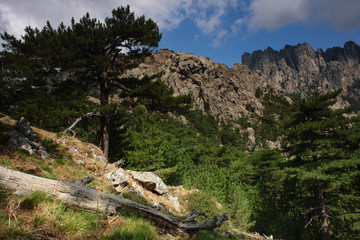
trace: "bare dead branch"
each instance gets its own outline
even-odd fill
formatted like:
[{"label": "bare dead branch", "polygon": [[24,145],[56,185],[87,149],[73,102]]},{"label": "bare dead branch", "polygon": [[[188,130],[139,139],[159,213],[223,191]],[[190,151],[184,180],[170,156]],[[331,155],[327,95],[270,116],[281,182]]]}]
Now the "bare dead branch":
[{"label": "bare dead branch", "polygon": [[93,111],[85,114],[76,119],[70,127],[61,132],[63,134],[65,134],[69,131],[73,133],[73,137],[75,137],[76,133],[73,130],[73,129],[79,122],[85,118],[93,116],[101,116],[101,115],[100,111],[96,109],[96,110]]}]

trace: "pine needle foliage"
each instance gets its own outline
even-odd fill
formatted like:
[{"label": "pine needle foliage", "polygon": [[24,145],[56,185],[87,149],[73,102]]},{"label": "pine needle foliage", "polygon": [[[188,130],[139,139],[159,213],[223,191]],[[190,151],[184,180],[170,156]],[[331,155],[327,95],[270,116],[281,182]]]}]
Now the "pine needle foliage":
[{"label": "pine needle foliage", "polygon": [[[360,175],[359,170],[360,163],[357,155],[360,137],[359,126],[359,117],[352,117],[346,116],[352,111],[351,107],[335,110],[330,107],[336,102],[336,97],[341,93],[341,89],[336,91],[306,99],[300,98],[291,105],[291,112],[283,121],[284,134],[283,149],[288,159],[285,163],[285,170],[287,174],[287,179],[285,185],[289,200],[294,202],[294,208],[306,219],[306,227],[307,237],[323,239],[337,238],[342,239],[352,239],[360,233],[356,223],[360,218],[359,210],[360,198],[360,193],[355,184],[358,180]],[[348,224],[338,224],[342,222]]]}]

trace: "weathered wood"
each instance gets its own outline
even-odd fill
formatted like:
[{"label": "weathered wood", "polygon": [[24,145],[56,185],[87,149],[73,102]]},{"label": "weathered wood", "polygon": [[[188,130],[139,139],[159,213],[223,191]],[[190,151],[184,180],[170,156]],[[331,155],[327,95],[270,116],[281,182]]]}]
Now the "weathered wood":
[{"label": "weathered wood", "polygon": [[75,137],[76,133],[72,130],[79,122],[85,118],[87,118],[93,116],[101,116],[101,115],[100,111],[96,109],[96,110],[93,111],[85,114],[76,119],[70,127],[61,132],[63,134],[65,134],[69,131],[73,133],[73,137]]},{"label": "weathered wood", "polygon": [[[193,211],[190,217],[182,222],[178,220],[152,208],[132,201],[119,196],[109,194],[87,187],[84,183],[79,181],[74,183],[52,180],[0,167],[0,186],[11,191],[17,195],[25,195],[37,191],[42,191],[52,196],[57,200],[69,205],[88,211],[100,211],[109,214],[114,214],[121,210],[125,210],[137,212],[150,219],[163,228],[174,229],[189,232],[206,229],[210,230],[221,226],[223,222],[227,220],[226,214],[209,219],[203,212]],[[198,216],[205,216],[206,220],[202,222],[196,222],[195,219]]]}]

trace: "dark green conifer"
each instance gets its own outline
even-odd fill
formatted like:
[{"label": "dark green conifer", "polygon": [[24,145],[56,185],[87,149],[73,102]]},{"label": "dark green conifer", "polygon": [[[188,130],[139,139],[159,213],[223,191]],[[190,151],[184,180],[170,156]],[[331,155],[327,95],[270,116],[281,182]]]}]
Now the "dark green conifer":
[{"label": "dark green conifer", "polygon": [[[359,157],[354,153],[358,150],[360,137],[359,130],[359,117],[350,117],[345,114],[350,114],[352,107],[347,107],[343,109],[334,110],[330,107],[336,102],[336,98],[342,90],[332,92],[306,99],[300,98],[292,104],[290,113],[284,121],[285,131],[283,145],[284,152],[288,158],[285,167],[287,174],[287,192],[297,209],[307,220],[306,228],[316,227],[313,234],[320,233],[319,238],[326,240],[336,237],[345,239],[351,239],[358,234],[359,227],[355,224],[360,218],[359,212],[360,194],[357,187],[353,184],[359,179]],[[340,222],[347,222],[348,226],[341,226]]]},{"label": "dark green conifer", "polygon": [[[63,72],[67,71],[72,73],[87,86],[97,86],[100,91],[100,105],[104,108],[109,105],[113,89],[119,89],[125,92],[129,92],[129,81],[118,77],[126,71],[137,66],[145,57],[150,55],[150,50],[158,46],[161,36],[157,25],[154,21],[143,16],[135,17],[129,6],[113,9],[111,17],[105,19],[103,23],[87,14],[82,17],[78,23],[73,18],[68,28],[62,23],[55,30],[48,21],[42,30],[26,27],[25,34],[20,40],[6,32],[0,35],[4,42],[3,46],[4,50],[1,55],[1,62],[5,65],[3,70],[13,81],[17,81],[25,92],[32,88],[42,87],[47,84],[48,77],[59,71]],[[106,157],[108,154],[110,123],[108,114],[101,114],[101,146]]]}]

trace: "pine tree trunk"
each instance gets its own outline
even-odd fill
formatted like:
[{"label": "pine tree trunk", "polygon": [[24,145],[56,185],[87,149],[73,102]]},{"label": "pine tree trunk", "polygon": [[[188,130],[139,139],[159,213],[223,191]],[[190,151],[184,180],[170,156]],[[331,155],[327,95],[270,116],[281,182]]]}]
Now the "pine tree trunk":
[{"label": "pine tree trunk", "polygon": [[[102,150],[105,157],[108,158],[109,150],[109,142],[110,122],[109,117],[105,115],[104,114],[101,118],[100,140],[100,146]],[[109,103],[109,82],[106,71],[101,75],[100,92],[100,103],[102,107],[108,105]]]},{"label": "pine tree trunk", "polygon": [[319,186],[316,191],[316,197],[319,205],[320,211],[320,218],[321,230],[320,228],[321,238],[324,240],[328,240],[332,239],[330,237],[329,226],[327,210],[326,209],[324,197],[322,188]]}]

